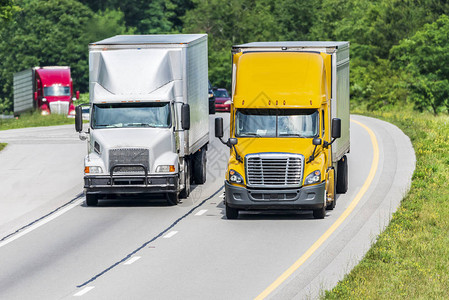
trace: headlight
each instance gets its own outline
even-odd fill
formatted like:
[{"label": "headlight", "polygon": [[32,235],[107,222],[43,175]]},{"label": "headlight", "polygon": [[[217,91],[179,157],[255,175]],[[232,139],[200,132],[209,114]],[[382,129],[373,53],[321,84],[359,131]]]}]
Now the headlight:
[{"label": "headlight", "polygon": [[171,172],[175,172],[175,166],[173,165],[159,165],[158,167],[157,165],[156,172],[165,173]]},{"label": "headlight", "polygon": [[101,167],[99,166],[87,166],[86,165],[84,173],[85,172],[87,174],[94,174],[103,173],[103,171]]},{"label": "headlight", "polygon": [[209,98],[212,98],[214,95],[211,93],[209,93]]},{"label": "headlight", "polygon": [[233,183],[242,184],[244,184],[243,178],[240,174],[235,171],[231,169],[229,172],[229,181]]},{"label": "headlight", "polygon": [[224,102],[225,105],[231,105],[232,101],[230,100],[226,100],[228,101]]},{"label": "headlight", "polygon": [[45,98],[46,97],[42,98],[42,102],[46,102],[48,100]]},{"label": "headlight", "polygon": [[316,170],[308,175],[305,180],[304,185],[308,185],[317,183],[321,181],[321,172],[318,170]]}]

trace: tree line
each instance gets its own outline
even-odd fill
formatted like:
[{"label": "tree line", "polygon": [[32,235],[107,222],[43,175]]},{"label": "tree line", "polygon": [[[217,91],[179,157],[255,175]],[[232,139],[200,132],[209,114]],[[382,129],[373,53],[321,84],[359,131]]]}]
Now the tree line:
[{"label": "tree line", "polygon": [[208,33],[209,61],[209,77],[213,85],[229,88],[231,77],[231,46],[254,41],[277,41],[326,40],[347,41],[351,42],[351,103],[373,109],[384,109],[398,105],[411,105],[419,111],[430,111],[436,114],[449,112],[449,67],[446,63],[449,59],[449,5],[446,1],[424,0],[318,0],[314,1],[298,0],[227,0],[155,0],[149,1],[127,0],[0,0],[0,113],[12,112],[12,76],[15,72],[34,66],[57,65],[71,65],[75,88],[83,92],[88,92],[88,71],[87,44],[118,34],[199,33]]}]

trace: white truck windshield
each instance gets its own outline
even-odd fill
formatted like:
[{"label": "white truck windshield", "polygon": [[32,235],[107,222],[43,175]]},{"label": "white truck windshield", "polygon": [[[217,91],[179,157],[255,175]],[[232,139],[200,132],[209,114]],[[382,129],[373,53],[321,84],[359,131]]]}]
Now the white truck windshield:
[{"label": "white truck windshield", "polygon": [[158,127],[167,128],[171,126],[171,121],[170,106],[168,102],[157,102],[155,103],[126,103],[104,104],[94,104],[93,109],[92,128],[96,129],[105,128],[132,127]]},{"label": "white truck windshield", "polygon": [[317,110],[307,109],[241,109],[236,112],[236,124],[235,133],[236,137],[289,137],[312,138],[318,136],[319,124],[319,115]]}]

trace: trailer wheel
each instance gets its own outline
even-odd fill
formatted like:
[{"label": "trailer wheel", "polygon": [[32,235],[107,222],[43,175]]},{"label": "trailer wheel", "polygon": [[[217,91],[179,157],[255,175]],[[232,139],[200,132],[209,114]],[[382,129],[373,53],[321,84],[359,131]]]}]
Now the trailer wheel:
[{"label": "trailer wheel", "polygon": [[227,219],[231,220],[232,219],[237,219],[239,214],[239,210],[235,208],[229,207],[226,203],[225,205],[226,211],[226,215]]},{"label": "trailer wheel", "polygon": [[323,208],[313,210],[313,217],[316,219],[324,219],[326,212],[326,206],[321,207]]},{"label": "trailer wheel", "polygon": [[86,194],[86,205],[89,206],[97,206],[98,204],[98,196],[94,194]]},{"label": "trailer wheel", "polygon": [[186,159],[184,166],[185,178],[185,186],[183,190],[180,193],[179,197],[183,199],[188,198],[190,194],[190,189],[191,189],[190,185],[191,179],[191,164],[190,159]]},{"label": "trailer wheel", "polygon": [[206,170],[207,160],[206,151],[204,147],[198,151],[194,154],[193,171],[193,175],[195,183],[198,184],[204,184],[206,181],[206,176],[207,172]]},{"label": "trailer wheel", "polygon": [[337,172],[337,188],[336,186],[337,193],[346,193],[348,189],[348,169],[347,160],[346,156],[344,156],[338,161]]},{"label": "trailer wheel", "polygon": [[177,205],[179,202],[179,194],[176,192],[172,193],[167,193],[166,196],[167,203],[171,206]]}]

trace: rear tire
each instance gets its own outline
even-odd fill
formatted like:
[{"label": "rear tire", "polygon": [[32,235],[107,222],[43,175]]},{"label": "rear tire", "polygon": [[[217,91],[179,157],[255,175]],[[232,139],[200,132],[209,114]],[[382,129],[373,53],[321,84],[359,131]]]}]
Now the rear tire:
[{"label": "rear tire", "polygon": [[86,194],[86,205],[89,206],[97,206],[98,204],[98,196],[93,194]]},{"label": "rear tire", "polygon": [[347,160],[346,156],[344,156],[338,161],[337,170],[337,184],[336,189],[337,193],[346,193],[348,189],[348,169]]},{"label": "rear tire", "polygon": [[196,184],[203,184],[206,182],[206,178],[207,170],[206,172],[207,159],[205,146],[198,151],[194,154],[193,159],[193,174],[194,180]]},{"label": "rear tire", "polygon": [[225,205],[226,211],[226,215],[227,219],[231,220],[232,219],[237,219],[239,214],[239,210],[235,208],[229,207],[226,203]]},{"label": "rear tire", "polygon": [[170,206],[174,206],[178,204],[179,202],[179,195],[176,191],[175,193],[167,193],[166,197],[167,201],[167,202]]}]

